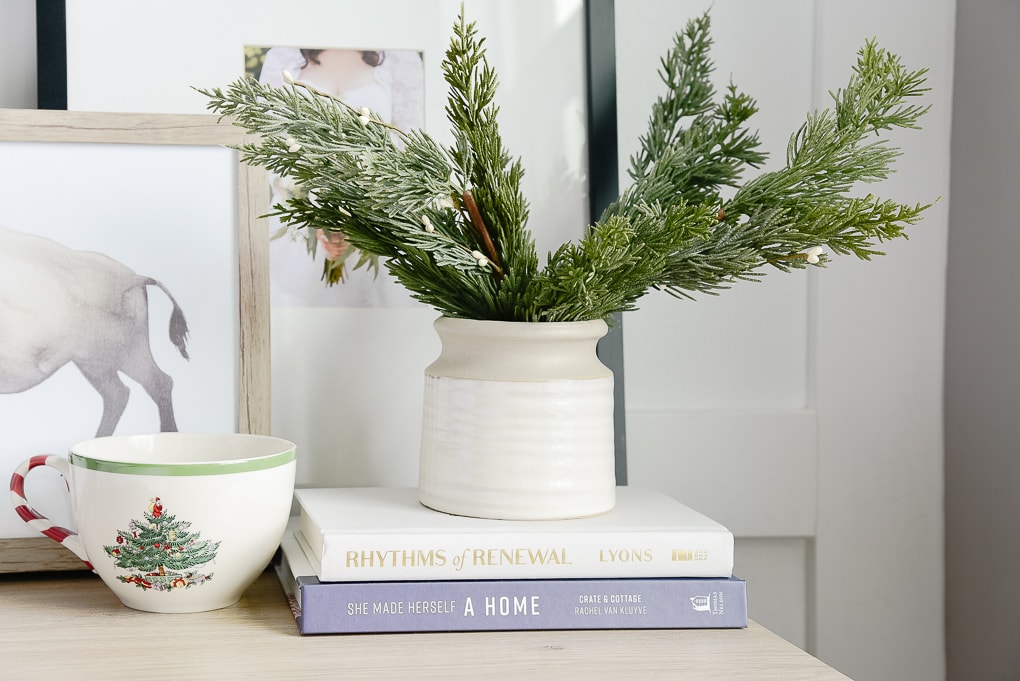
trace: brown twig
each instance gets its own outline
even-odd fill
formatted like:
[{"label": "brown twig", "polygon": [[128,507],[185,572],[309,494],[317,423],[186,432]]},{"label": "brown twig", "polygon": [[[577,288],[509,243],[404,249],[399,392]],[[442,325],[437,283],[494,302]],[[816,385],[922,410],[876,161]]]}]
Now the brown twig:
[{"label": "brown twig", "polygon": [[493,269],[497,282],[502,280],[502,264],[490,234],[483,220],[482,216],[470,190],[466,190],[461,197],[466,208],[472,225],[475,229],[479,236],[486,255],[493,265]]}]

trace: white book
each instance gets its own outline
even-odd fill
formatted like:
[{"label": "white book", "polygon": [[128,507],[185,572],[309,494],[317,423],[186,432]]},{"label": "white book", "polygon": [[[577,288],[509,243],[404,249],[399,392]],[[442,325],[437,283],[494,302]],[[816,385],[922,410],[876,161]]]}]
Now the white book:
[{"label": "white book", "polygon": [[300,506],[299,537],[320,581],[358,581],[613,578],[644,577],[730,577],[733,569],[734,546],[732,533],[719,523],[656,490],[640,487],[618,486],[616,507],[608,513],[586,518],[545,521],[515,521],[472,518],[441,513],[420,505],[416,488],[341,488],[297,489],[295,495]]},{"label": "white book", "polygon": [[292,609],[296,616],[300,614],[301,597],[298,579],[317,576],[315,570],[307,557],[306,550],[299,541],[299,530],[297,518],[292,517],[281,540],[279,552],[275,557],[272,565],[287,597]]}]

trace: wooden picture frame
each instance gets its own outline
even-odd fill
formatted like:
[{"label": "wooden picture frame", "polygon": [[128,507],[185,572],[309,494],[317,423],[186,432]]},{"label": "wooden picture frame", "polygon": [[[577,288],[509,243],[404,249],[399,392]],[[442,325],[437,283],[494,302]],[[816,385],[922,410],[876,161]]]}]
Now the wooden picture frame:
[{"label": "wooden picture frame", "polygon": [[[230,182],[237,188],[232,210],[236,220],[236,328],[237,348],[236,431],[268,434],[270,429],[270,371],[268,269],[268,245],[258,206],[267,204],[268,192],[263,171],[238,163],[236,152],[221,149],[233,157]],[[185,149],[232,146],[244,142],[244,131],[211,115],[105,113],[0,109],[0,143],[46,143],[51,149],[55,145],[138,145],[141,154],[147,147]],[[0,573],[53,570],[83,569],[84,565],[71,553],[48,538],[0,538]],[[180,188],[166,187],[167,196],[181,199]],[[44,452],[25,452],[24,458]],[[191,193],[202,188],[188,187]]]}]

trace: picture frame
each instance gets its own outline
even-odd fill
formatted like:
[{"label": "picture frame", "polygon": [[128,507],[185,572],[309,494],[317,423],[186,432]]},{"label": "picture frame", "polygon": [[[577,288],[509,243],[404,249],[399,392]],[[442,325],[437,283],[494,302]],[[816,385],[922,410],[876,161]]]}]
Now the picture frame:
[{"label": "picture frame", "polygon": [[[167,262],[181,274],[182,288],[202,283],[202,273],[209,271],[211,280],[229,282],[207,295],[233,310],[222,318],[232,320],[217,330],[193,323],[191,345],[200,344],[199,329],[217,338],[217,353],[225,345],[235,364],[223,371],[217,385],[196,385],[195,390],[233,395],[234,405],[216,405],[216,426],[226,431],[231,426],[238,432],[269,434],[270,427],[270,369],[268,271],[268,246],[259,210],[268,201],[264,171],[239,163],[237,152],[229,148],[244,142],[244,131],[212,115],[107,113],[0,109],[0,145],[15,153],[0,154],[0,166],[11,159],[60,156],[63,166],[89,163],[105,154],[130,154],[129,159],[153,158],[157,178],[162,166],[197,169],[214,157],[218,181],[181,187],[150,182],[152,193],[153,211],[173,213],[167,199],[186,197],[176,205],[186,212],[201,196],[234,223],[235,233],[216,236],[235,260],[223,269],[221,259],[189,255],[186,261],[170,261],[176,251],[171,242],[183,240],[186,227],[169,240],[156,233],[148,236],[147,256]],[[46,537],[0,536],[0,573],[84,569],[82,562],[61,546]],[[80,211],[102,210],[104,218],[117,214],[102,199],[102,188],[94,191],[94,202],[81,202]],[[192,316],[212,318],[221,308],[202,309],[206,301],[190,301]],[[66,195],[59,187],[41,186],[39,196]],[[204,242],[185,247],[192,254],[199,253],[208,245]],[[151,337],[166,339],[162,319]],[[141,172],[136,165],[124,168],[125,175]],[[125,178],[111,177],[114,192]],[[233,196],[222,196],[221,187],[233,187]],[[49,206],[32,207],[41,215],[49,212]],[[4,467],[13,469],[19,462],[2,460]],[[20,460],[44,451],[21,452]],[[135,220],[124,226],[138,232]],[[5,221],[4,209],[0,207],[0,225]],[[80,172],[87,175],[94,170],[91,165]],[[163,154],[175,161],[164,165]],[[174,385],[176,403],[181,386]],[[210,421],[202,421],[202,429],[209,429]],[[182,422],[181,430],[195,429]],[[149,298],[153,302],[160,296],[154,292]]]},{"label": "picture frame", "polygon": [[[197,25],[188,18],[203,11],[198,0],[187,0],[173,10],[141,4],[128,8],[113,0],[101,0],[83,7],[57,0],[38,0],[39,69],[38,76],[39,106],[80,110],[118,110],[198,113],[208,102],[193,89],[223,86],[241,75],[247,45],[409,50],[421,53],[425,69],[425,130],[446,140],[446,86],[439,68],[459,7],[439,0],[389,0],[369,6],[352,0],[298,0],[289,4],[228,0],[220,13]],[[434,359],[438,344],[432,332],[433,310],[423,307],[293,307],[272,303],[274,322],[273,365],[273,432],[300,443],[306,453],[298,470],[298,485],[414,485],[417,480],[417,442],[420,435],[421,368]],[[501,126],[509,147],[525,161],[532,226],[542,254],[581,234],[589,215],[598,215],[618,194],[613,0],[574,0],[570,2],[466,0],[465,12],[489,39],[490,57],[501,76],[501,89],[511,104],[501,108]],[[623,379],[618,381],[616,398],[616,475],[621,485],[627,480]],[[599,345],[599,356],[619,377],[623,375],[622,317]],[[185,32],[206,48],[168,56],[164,47]],[[318,279],[322,267],[301,253],[310,277]],[[148,25],[153,33],[140,34],[131,27]],[[344,356],[359,357],[359,362],[344,362]],[[338,383],[359,390],[337,390]],[[145,82],[145,88],[122,85]]]},{"label": "picture frame", "polygon": [[[337,97],[356,109],[369,107],[388,124],[403,131],[424,129],[426,109],[424,51],[416,48],[361,45],[357,47],[313,44],[291,45],[244,44],[244,75],[262,84],[277,88],[284,87],[289,79],[299,83],[308,83],[317,90]],[[404,308],[421,306],[376,257],[367,254],[347,243],[344,237],[317,229],[300,228],[288,225],[273,210],[269,216],[270,234],[270,302],[273,307],[368,308]],[[287,202],[297,187],[292,179],[270,173],[271,206]]]}]

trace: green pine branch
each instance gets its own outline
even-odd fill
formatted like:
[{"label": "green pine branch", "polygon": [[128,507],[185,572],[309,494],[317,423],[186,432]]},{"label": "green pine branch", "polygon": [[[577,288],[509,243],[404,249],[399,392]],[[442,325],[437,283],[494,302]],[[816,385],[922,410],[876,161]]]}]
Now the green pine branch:
[{"label": "green pine branch", "polygon": [[871,195],[851,197],[854,186],[884,180],[899,153],[882,134],[896,128],[916,128],[927,107],[913,102],[924,93],[924,70],[910,71],[873,41],[865,43],[847,86],[832,94],[832,108],[812,113],[790,139],[785,167],[742,182],[743,174],[765,163],[757,133],[747,126],[758,104],[731,84],[720,95],[713,86],[709,13],[689,22],[661,62],[660,74],[666,92],[653,104],[647,129],[630,164],[631,183],[579,241],[561,245],[541,271],[527,222],[529,208],[521,190],[522,164],[509,155],[498,129],[497,76],[485,57],[485,41],[462,10],[441,68],[450,91],[446,110],[454,142],[446,148],[421,131],[399,132],[375,116],[297,82],[277,90],[246,79],[206,92],[212,108],[258,136],[241,148],[243,160],[294,179],[301,191],[273,209],[283,221],[295,227],[339,233],[364,254],[379,258],[412,295],[447,316],[518,321],[559,321],[604,318],[635,307],[644,294],[656,288],[684,298],[717,293],[737,281],[761,279],[767,266],[783,271],[826,263],[825,251],[867,259],[880,253],[878,243],[903,236],[931,204],[902,204]]},{"label": "green pine branch", "polygon": [[[721,105],[710,109],[712,65],[708,58],[710,21],[707,14],[689,24],[663,62],[662,77],[670,91],[653,106],[648,132],[641,138],[641,149],[632,160],[632,184],[607,210],[578,248],[592,265],[599,262],[599,231],[620,230],[619,219],[627,219],[632,235],[628,253],[644,252],[622,281],[618,273],[594,266],[585,271],[552,263],[557,290],[576,290],[582,277],[587,290],[613,285],[618,290],[662,289],[678,297],[717,293],[737,281],[761,279],[766,264],[783,271],[826,262],[822,249],[866,259],[881,253],[875,243],[905,235],[906,226],[916,223],[929,204],[901,204],[872,196],[853,198],[847,194],[858,182],[875,182],[887,177],[899,152],[875,134],[894,128],[916,128],[927,107],[908,103],[928,90],[923,87],[925,71],[907,71],[896,57],[869,41],[862,49],[847,87],[833,94],[834,108],[810,114],[802,127],[791,136],[785,169],[762,174],[739,187],[730,201],[720,199],[719,189],[735,186],[743,168],[760,166],[765,156],[757,151],[758,138],[743,126],[757,106],[731,85]],[[628,296],[620,309],[632,309],[636,297]]]},{"label": "green pine branch", "polygon": [[722,103],[715,103],[716,91],[710,79],[715,67],[711,59],[710,16],[706,14],[688,23],[686,29],[675,36],[673,48],[661,61],[660,78],[668,89],[652,106],[648,132],[639,139],[640,149],[631,159],[630,176],[645,200],[673,200],[678,194],[687,201],[707,202],[716,196],[721,186],[736,186],[744,166],[759,167],[766,156],[757,150],[759,143],[757,135],[742,126],[757,110],[757,103],[730,84]]}]

